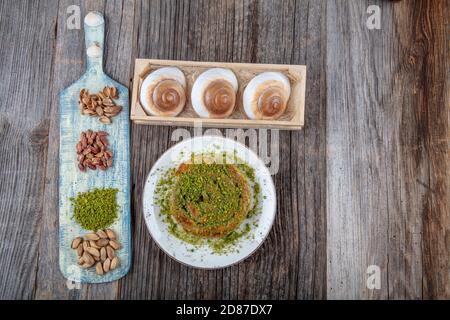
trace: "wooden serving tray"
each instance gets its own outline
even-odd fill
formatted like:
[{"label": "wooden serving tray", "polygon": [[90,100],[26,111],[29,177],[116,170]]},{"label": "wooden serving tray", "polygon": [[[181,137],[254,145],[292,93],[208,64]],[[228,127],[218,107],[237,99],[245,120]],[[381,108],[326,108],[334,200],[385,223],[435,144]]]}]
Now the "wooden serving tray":
[{"label": "wooden serving tray", "polygon": [[[197,124],[207,127],[242,128],[269,128],[289,130],[298,130],[302,128],[304,123],[304,113],[306,78],[306,66],[300,65],[260,64],[211,62],[178,61],[174,60],[140,59],[136,59],[134,73],[130,117],[135,123],[142,124],[181,126],[193,126]],[[193,83],[200,74],[210,68],[216,67],[229,68],[235,73],[239,83],[235,110],[230,117],[223,119],[216,119],[200,118],[195,112],[191,104],[190,94]],[[166,117],[147,115],[139,102],[139,91],[143,80],[147,74],[160,67],[174,66],[182,70],[186,77],[187,83],[187,99],[185,109],[177,117]],[[243,110],[242,97],[245,87],[254,76],[265,71],[276,71],[281,72],[289,78],[291,85],[291,93],[285,113],[278,120],[253,120],[248,118]]]},{"label": "wooden serving tray", "polygon": [[[59,163],[59,266],[64,277],[72,281],[84,283],[98,283],[114,281],[124,276],[130,268],[131,262],[130,184],[129,114],[129,97],[128,88],[113,80],[104,73],[102,66],[103,56],[98,57],[87,57],[87,69],[83,76],[60,93],[60,140]],[[70,246],[73,238],[83,235],[91,231],[84,229],[73,220],[73,208],[69,199],[76,196],[80,192],[90,191],[95,188],[117,188],[118,219],[109,227],[114,230],[123,248],[115,252],[120,260],[120,266],[104,275],[96,275],[95,268],[83,269],[77,264],[77,254]],[[77,166],[75,146],[79,140],[80,133],[89,129],[96,131],[102,130],[109,133],[108,139],[113,155],[113,165],[107,171],[95,170],[80,171]],[[101,90],[106,86],[113,86],[117,88],[119,93],[119,99],[115,101],[124,109],[112,119],[112,124],[106,125],[99,122],[98,118],[80,114],[78,103],[80,89],[87,88],[92,94]],[[104,42],[104,20],[101,15],[102,23],[96,27],[84,25],[86,48],[97,45],[103,54]]]}]

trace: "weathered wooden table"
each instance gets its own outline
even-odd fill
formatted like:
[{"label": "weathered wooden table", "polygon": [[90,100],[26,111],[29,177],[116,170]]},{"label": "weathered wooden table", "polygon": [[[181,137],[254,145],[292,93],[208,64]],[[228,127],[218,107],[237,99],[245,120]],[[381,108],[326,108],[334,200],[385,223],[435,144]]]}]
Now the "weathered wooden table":
[{"label": "weathered wooden table", "polygon": [[[72,299],[157,298],[171,299],[320,298],[450,298],[449,83],[448,23],[450,2],[446,0],[406,0],[398,2],[376,0],[208,1],[25,1],[0,1],[0,71],[0,135],[1,139],[0,202],[0,298]],[[84,285],[70,291],[58,268],[57,236],[58,232],[57,194],[58,158],[58,93],[81,75],[84,69],[83,31],[67,28],[68,6],[79,5],[82,16],[92,9],[103,12],[107,21],[105,71],[119,81],[128,85],[132,75],[134,59],[138,57],[209,61],[305,64],[308,69],[305,128],[301,131],[280,131],[280,150],[283,155],[279,172],[274,177],[278,197],[276,222],[266,242],[251,258],[233,267],[215,271],[201,271],[182,266],[165,255],[150,238],[142,218],[141,197],[145,176],[159,156],[174,143],[171,139],[172,127],[132,126],[132,181],[133,265],[129,274],[119,282],[103,285]],[[381,29],[369,29],[366,24],[369,4],[380,7]],[[371,265],[380,267],[380,289],[368,289],[366,282]]]}]

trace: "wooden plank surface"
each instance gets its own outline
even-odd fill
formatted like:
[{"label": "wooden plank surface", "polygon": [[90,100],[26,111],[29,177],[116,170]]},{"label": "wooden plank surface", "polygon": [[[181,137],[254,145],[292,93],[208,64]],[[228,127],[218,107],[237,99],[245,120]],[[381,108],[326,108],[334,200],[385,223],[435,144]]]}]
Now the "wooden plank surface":
[{"label": "wooden plank surface", "polygon": [[[253,257],[238,265],[223,270],[213,271],[196,270],[179,265],[161,252],[150,238],[142,218],[141,197],[145,176],[159,156],[174,143],[170,137],[175,128],[133,125],[132,153],[135,223],[135,258],[131,274],[125,278],[121,287],[121,296],[129,298],[187,298],[191,299],[212,298],[236,299],[241,298],[319,298],[325,296],[325,265],[318,262],[325,261],[325,241],[314,241],[317,234],[314,225],[324,223],[323,195],[311,192],[307,196],[303,178],[297,179],[306,173],[310,180],[318,178],[317,185],[318,192],[324,192],[325,171],[320,170],[320,161],[308,165],[312,169],[305,171],[305,154],[299,148],[309,149],[318,155],[325,150],[324,135],[311,130],[310,142],[305,142],[304,132],[280,132],[280,154],[286,154],[286,159],[281,164],[280,172],[275,178],[279,209],[275,225],[268,239]],[[276,3],[235,2],[225,1],[217,6],[208,1],[184,1],[180,2],[162,1],[153,1],[149,4],[144,2],[136,10],[136,31],[140,36],[137,45],[137,56],[162,59],[176,59],[180,60],[277,63],[281,62],[299,64],[307,62],[304,55],[293,55],[294,47],[286,49],[285,56],[277,56],[273,51],[257,57],[253,54],[269,46],[282,46],[275,34],[283,35],[292,44],[300,42],[303,50],[309,49],[312,56],[320,55],[320,46],[307,48],[306,41],[295,37],[300,34],[300,28],[311,28],[313,36],[320,38],[322,30],[320,16],[320,4],[313,5],[295,8],[293,1],[280,8]],[[296,29],[284,29],[281,23],[282,18],[291,23],[297,20]],[[320,65],[313,74],[308,74],[314,82],[321,78]],[[311,93],[324,100],[324,94],[318,85]],[[320,118],[309,115],[311,123],[320,126]],[[274,18],[270,25],[265,23],[268,12],[272,12]],[[312,224],[309,229],[304,223],[300,226],[299,219]],[[144,275],[143,286],[135,285]],[[254,45],[254,50],[237,52]],[[224,21],[236,21],[234,28]],[[257,22],[261,28],[248,26]],[[172,24],[173,19],[179,19],[179,24]],[[307,210],[304,198],[311,205]],[[282,196],[294,193],[294,197]],[[300,218],[298,209],[303,211]]]},{"label": "wooden plank surface", "polygon": [[[449,9],[449,1],[418,0],[402,1],[239,0],[208,1],[204,0],[98,1],[16,1],[0,1],[1,70],[4,77],[0,84],[0,135],[1,139],[0,198],[0,298],[51,299],[170,299],[309,298],[313,299],[334,298],[407,299],[450,298],[449,260],[450,256],[449,217],[449,65],[448,29],[445,19]],[[146,174],[161,154],[176,142],[172,138],[176,128],[132,125],[132,200],[133,264],[129,275],[115,283],[83,286],[71,290],[58,269],[57,161],[58,157],[58,93],[82,74],[84,69],[84,31],[66,29],[67,7],[78,4],[83,17],[89,10],[98,10],[106,16],[106,74],[127,85],[133,76],[134,58],[261,63],[306,64],[308,68],[304,127],[301,131],[271,132],[270,136],[279,138],[280,166],[275,178],[279,208],[274,226],[266,242],[251,258],[235,266],[217,271],[196,270],[183,266],[167,257],[150,238],[142,218],[141,195]],[[366,27],[367,7],[374,4],[381,8],[381,30],[370,30]],[[368,265],[379,265],[381,272],[381,289],[372,291],[366,287]]]},{"label": "wooden plank surface", "polygon": [[[449,10],[447,1],[405,1],[393,4],[385,1],[329,1],[327,11],[327,66],[328,101],[327,106],[327,238],[328,263],[327,268],[328,298],[377,298],[388,299],[449,298],[449,195],[448,139],[449,135],[448,114],[449,110],[448,89],[448,47],[446,43],[445,14]],[[365,23],[368,4],[380,5],[382,19],[380,30],[369,30]],[[367,269],[370,265],[379,266],[381,271],[381,289],[371,290],[366,287]]]},{"label": "wooden plank surface", "polygon": [[[2,258],[0,264],[0,298],[33,298],[39,265],[39,250],[43,207],[45,203],[42,191],[46,180],[45,171],[50,121],[51,88],[47,85],[52,81],[53,71],[54,47],[56,42],[54,28],[58,9],[47,1],[37,2],[28,2],[0,1],[0,30],[2,45],[0,49],[1,64],[0,69],[4,77],[0,82],[0,113],[1,159],[3,164],[0,170],[0,254]],[[40,50],[36,52],[29,50],[34,46],[39,46]],[[17,19],[21,15],[21,24]]]}]

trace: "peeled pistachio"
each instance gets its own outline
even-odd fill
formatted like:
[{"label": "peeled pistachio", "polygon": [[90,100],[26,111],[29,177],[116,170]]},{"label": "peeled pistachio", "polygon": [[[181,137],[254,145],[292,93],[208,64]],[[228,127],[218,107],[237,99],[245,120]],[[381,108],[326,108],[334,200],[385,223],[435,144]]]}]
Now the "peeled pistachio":
[{"label": "peeled pistachio", "polygon": [[111,260],[110,270],[112,270],[116,269],[119,265],[119,260],[117,256],[115,257]]},{"label": "peeled pistachio", "polygon": [[89,233],[85,235],[85,239],[89,240],[93,240],[95,241],[101,238],[95,233]]},{"label": "peeled pistachio", "polygon": [[80,237],[75,237],[77,238],[73,239],[71,246],[72,249],[74,249],[78,248],[79,244],[82,242],[82,238]]},{"label": "peeled pistachio", "polygon": [[100,239],[96,241],[96,245],[100,247],[103,247],[109,244],[109,240],[107,239]]},{"label": "peeled pistachio", "polygon": [[101,261],[105,261],[107,257],[107,254],[106,249],[107,248],[103,247],[100,250],[100,257]]},{"label": "peeled pistachio", "polygon": [[100,238],[104,239],[108,238],[108,236],[105,231],[101,230],[99,230],[98,232],[97,230],[97,234]]},{"label": "peeled pistachio", "polygon": [[92,232],[87,234],[83,237],[77,237],[72,240],[71,244],[71,248],[77,251],[77,257],[76,261],[81,268],[88,269],[94,266],[97,274],[102,275],[110,271],[115,269],[119,266],[120,262],[119,258],[116,255],[115,250],[121,249],[121,244],[116,239],[116,235],[114,231],[110,229],[100,230],[95,233]]},{"label": "peeled pistachio", "polygon": [[101,116],[99,119],[100,122],[104,124],[111,124],[111,119],[105,116]]},{"label": "peeled pistachio", "polygon": [[87,269],[91,267],[92,267],[95,262],[91,263],[89,263],[85,262],[85,263],[81,265],[82,268]]},{"label": "peeled pistachio", "polygon": [[89,246],[90,246],[88,241],[83,241],[82,246],[84,251],[86,251]]},{"label": "peeled pistachio", "polygon": [[104,274],[104,270],[103,269],[102,264],[101,262],[97,262],[96,267],[96,273],[100,275],[103,275]]},{"label": "peeled pistachio", "polygon": [[89,240],[89,244],[91,248],[92,247],[96,249],[100,249],[99,245],[98,247],[95,241],[93,240]]},{"label": "peeled pistachio", "polygon": [[85,262],[85,264],[91,264],[91,266],[93,265],[95,261],[93,257],[86,251],[85,251],[82,256],[82,258]]},{"label": "peeled pistachio", "polygon": [[108,272],[110,269],[111,263],[111,259],[107,258],[103,263],[103,268],[104,272]]},{"label": "peeled pistachio", "polygon": [[116,234],[111,229],[107,229],[106,232],[107,235],[110,240],[115,240],[116,238]]},{"label": "peeled pistachio", "polygon": [[118,242],[114,240],[110,240],[109,243],[109,244],[113,249],[117,250],[121,248],[120,242],[119,244]]},{"label": "peeled pistachio", "polygon": [[82,243],[80,243],[76,249],[77,251],[77,256],[80,257],[81,257],[84,251]]},{"label": "peeled pistachio", "polygon": [[112,259],[116,256],[114,250],[111,246],[108,245],[106,248],[108,258]]},{"label": "peeled pistachio", "polygon": [[92,247],[90,247],[85,250],[94,257],[100,258],[98,257],[100,257],[100,253],[99,250]]}]

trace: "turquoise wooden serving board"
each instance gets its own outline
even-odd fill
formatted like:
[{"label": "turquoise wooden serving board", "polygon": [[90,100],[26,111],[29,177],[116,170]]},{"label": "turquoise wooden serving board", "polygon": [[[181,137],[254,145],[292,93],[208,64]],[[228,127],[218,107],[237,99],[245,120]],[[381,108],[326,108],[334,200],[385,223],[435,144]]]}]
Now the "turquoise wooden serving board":
[{"label": "turquoise wooden serving board", "polygon": [[[84,25],[87,53],[87,68],[85,74],[78,80],[60,93],[60,141],[59,164],[59,265],[64,277],[70,280],[85,283],[99,283],[113,281],[123,277],[129,270],[131,263],[130,195],[130,159],[129,136],[129,97],[128,88],[111,79],[103,71],[104,29],[105,25],[103,17],[99,12],[91,13],[86,17]],[[118,188],[117,201],[119,208],[118,219],[110,228],[115,231],[122,246],[116,253],[120,260],[120,267],[103,275],[96,275],[95,267],[88,269],[83,269],[77,265],[77,254],[70,246],[73,238],[89,232],[78,225],[73,219],[73,207],[69,199],[76,196],[80,192],[88,191],[97,188]],[[108,139],[113,155],[113,166],[106,171],[96,170],[89,170],[82,172],[78,169],[76,160],[77,156],[75,147],[79,139],[80,133],[89,129],[95,131],[102,130],[109,133]],[[106,86],[115,86],[119,92],[119,99],[115,102],[124,108],[117,116],[112,118],[112,124],[107,125],[100,123],[98,117],[91,117],[80,114],[78,103],[80,89],[87,88],[91,94],[101,91]],[[98,52],[97,56],[89,53]]]}]

